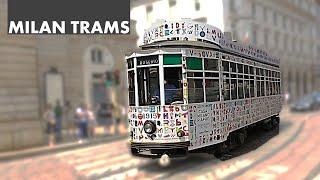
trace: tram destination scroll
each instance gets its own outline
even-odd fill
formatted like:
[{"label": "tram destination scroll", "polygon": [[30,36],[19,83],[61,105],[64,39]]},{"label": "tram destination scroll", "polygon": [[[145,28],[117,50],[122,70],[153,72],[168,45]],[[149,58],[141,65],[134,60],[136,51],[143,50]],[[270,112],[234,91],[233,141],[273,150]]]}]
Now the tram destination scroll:
[{"label": "tram destination scroll", "polygon": [[139,66],[148,65],[159,64],[159,60],[157,55],[151,55],[153,56],[149,56],[141,57],[137,58],[137,65]]}]

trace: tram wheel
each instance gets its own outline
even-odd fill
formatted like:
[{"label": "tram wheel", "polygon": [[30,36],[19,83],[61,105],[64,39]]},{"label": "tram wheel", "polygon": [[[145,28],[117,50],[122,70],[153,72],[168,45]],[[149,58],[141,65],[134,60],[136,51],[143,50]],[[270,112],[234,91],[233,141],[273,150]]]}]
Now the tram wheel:
[{"label": "tram wheel", "polygon": [[217,144],[215,148],[214,155],[216,158],[219,158],[223,156],[223,154],[225,154],[227,150],[227,144],[226,146],[225,142],[220,142],[222,143]]},{"label": "tram wheel", "polygon": [[263,129],[267,131],[268,131],[272,129],[273,129],[273,121],[274,120],[270,119],[268,121],[263,123]]},{"label": "tram wheel", "polygon": [[273,127],[276,131],[278,133],[279,133],[280,125],[280,118],[278,117],[274,117],[272,121]]},{"label": "tram wheel", "polygon": [[237,144],[240,146],[244,144],[245,142],[246,136],[247,138],[247,134],[246,130],[242,130],[238,132],[237,135]]},{"label": "tram wheel", "polygon": [[274,127],[276,128],[279,127],[280,121],[279,117],[274,117],[272,121],[273,128]]}]

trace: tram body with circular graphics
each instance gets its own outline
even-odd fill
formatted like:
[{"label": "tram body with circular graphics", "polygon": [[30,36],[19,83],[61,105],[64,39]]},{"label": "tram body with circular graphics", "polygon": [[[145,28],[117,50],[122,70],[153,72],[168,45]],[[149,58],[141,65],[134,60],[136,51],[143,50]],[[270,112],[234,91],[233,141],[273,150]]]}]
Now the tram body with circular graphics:
[{"label": "tram body with circular graphics", "polygon": [[128,113],[131,140],[130,144],[132,154],[137,156],[160,157],[165,154],[170,157],[184,156],[191,152],[203,151],[217,155],[223,153],[233,143],[241,144],[245,142],[247,128],[260,123],[267,128],[277,128],[279,124],[279,115],[282,103],[280,72],[280,60],[261,49],[233,41],[225,36],[218,28],[205,24],[192,21],[188,19],[170,22],[166,21],[160,21],[152,25],[152,27],[145,31],[144,43],[141,47],[141,51],[126,56],[129,93],[129,115]]}]

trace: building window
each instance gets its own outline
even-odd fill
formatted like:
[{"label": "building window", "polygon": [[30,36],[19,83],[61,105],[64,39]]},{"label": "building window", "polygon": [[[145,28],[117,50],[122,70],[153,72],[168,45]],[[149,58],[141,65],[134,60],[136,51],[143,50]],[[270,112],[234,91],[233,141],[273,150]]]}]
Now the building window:
[{"label": "building window", "polygon": [[303,23],[299,23],[299,30],[300,32],[298,33],[303,33],[303,29],[304,29]]},{"label": "building window", "polygon": [[176,6],[176,0],[169,0],[169,6],[170,8]]},{"label": "building window", "polygon": [[252,5],[252,17],[255,18],[256,16],[256,4],[254,2]]},{"label": "building window", "polygon": [[199,0],[195,0],[195,10],[198,11],[200,10],[200,4]]},{"label": "building window", "polygon": [[151,14],[153,10],[153,6],[151,5],[150,5],[146,6],[146,8],[147,19],[149,22]]},{"label": "building window", "polygon": [[268,11],[266,7],[264,7],[263,10],[263,17],[265,22],[269,21],[268,20]]},{"label": "building window", "polygon": [[253,29],[252,32],[252,42],[253,44],[257,44],[257,33],[256,29]]},{"label": "building window", "polygon": [[152,5],[148,5],[147,7],[146,5],[146,10],[147,14],[150,14],[153,10],[153,6]]},{"label": "building window", "polygon": [[101,50],[99,49],[92,49],[91,52],[91,62],[94,64],[103,64],[103,54]]},{"label": "building window", "polygon": [[264,46],[267,47],[268,47],[268,32],[269,31],[265,30],[264,35]]},{"label": "building window", "polygon": [[283,15],[282,23],[283,25],[283,29],[286,29],[287,27],[287,20],[285,16]]},{"label": "building window", "polygon": [[274,48],[277,48],[278,47],[279,39],[279,33],[278,32],[274,32]]},{"label": "building window", "polygon": [[235,11],[235,0],[229,0],[229,3],[230,11]]},{"label": "building window", "polygon": [[288,50],[288,36],[286,34],[284,37],[284,49],[287,50]]},{"label": "building window", "polygon": [[273,15],[273,19],[275,27],[276,26],[278,25],[278,19],[277,12],[274,12]]}]

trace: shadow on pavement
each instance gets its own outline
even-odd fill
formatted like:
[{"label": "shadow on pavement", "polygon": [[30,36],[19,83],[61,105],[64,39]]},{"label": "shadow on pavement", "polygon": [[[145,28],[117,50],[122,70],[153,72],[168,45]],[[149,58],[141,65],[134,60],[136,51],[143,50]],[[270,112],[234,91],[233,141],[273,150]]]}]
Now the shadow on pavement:
[{"label": "shadow on pavement", "polygon": [[239,156],[243,154],[249,153],[250,151],[255,150],[261,146],[280,133],[284,131],[292,125],[292,123],[288,121],[281,121],[279,129],[275,129],[268,131],[265,130],[261,127],[259,127],[249,130],[248,134],[248,138],[246,139],[246,143],[240,147],[236,148],[229,152],[230,156],[231,157],[227,159],[230,159]]},{"label": "shadow on pavement", "polygon": [[[196,154],[190,154],[186,157],[182,159],[173,159],[170,165],[166,167],[161,167],[158,162],[157,159],[151,160],[146,164],[139,167],[139,171],[144,171],[148,173],[155,174],[165,174],[162,178],[169,177],[177,173],[185,172],[190,169],[201,169],[201,167],[207,167],[208,164],[213,165],[213,163],[217,163],[221,162],[212,155],[204,153],[198,153]],[[248,133],[248,137],[246,143],[240,147],[234,149],[230,151],[228,159],[231,159],[240,156],[249,152],[255,150],[264,144],[269,140],[285,130],[291,126],[292,126],[292,123],[288,121],[281,121],[279,129],[275,129],[268,131],[265,130],[260,127],[254,128],[256,129],[251,129]]]}]

